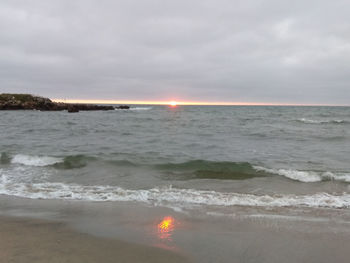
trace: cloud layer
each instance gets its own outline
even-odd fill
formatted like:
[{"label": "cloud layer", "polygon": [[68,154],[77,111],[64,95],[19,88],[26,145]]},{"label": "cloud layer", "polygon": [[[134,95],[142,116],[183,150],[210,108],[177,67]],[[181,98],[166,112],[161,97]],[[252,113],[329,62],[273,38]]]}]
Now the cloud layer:
[{"label": "cloud layer", "polygon": [[45,1],[1,0],[0,8],[0,92],[28,92],[56,98],[148,100],[233,101],[305,103],[350,104],[350,1],[337,1],[315,0],[306,1],[254,0],[176,0],[103,0],[57,0]]}]

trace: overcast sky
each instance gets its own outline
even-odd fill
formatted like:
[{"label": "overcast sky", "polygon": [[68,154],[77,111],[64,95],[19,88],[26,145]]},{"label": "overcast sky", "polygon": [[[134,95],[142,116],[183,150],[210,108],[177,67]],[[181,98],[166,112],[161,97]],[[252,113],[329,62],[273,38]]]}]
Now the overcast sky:
[{"label": "overcast sky", "polygon": [[0,0],[0,92],[27,92],[55,98],[86,99],[147,100],[232,101],[262,102],[304,103],[350,104],[350,0],[296,0],[290,1],[274,0],[78,0]]}]

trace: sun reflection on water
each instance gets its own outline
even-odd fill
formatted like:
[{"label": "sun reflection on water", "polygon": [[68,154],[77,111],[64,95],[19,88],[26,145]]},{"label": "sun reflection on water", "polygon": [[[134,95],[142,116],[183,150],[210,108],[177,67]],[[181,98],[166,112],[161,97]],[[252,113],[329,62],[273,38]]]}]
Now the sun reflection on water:
[{"label": "sun reflection on water", "polygon": [[175,222],[174,218],[170,216],[167,216],[163,218],[163,219],[157,226],[158,233],[158,237],[163,240],[172,240],[172,237],[175,226]]}]

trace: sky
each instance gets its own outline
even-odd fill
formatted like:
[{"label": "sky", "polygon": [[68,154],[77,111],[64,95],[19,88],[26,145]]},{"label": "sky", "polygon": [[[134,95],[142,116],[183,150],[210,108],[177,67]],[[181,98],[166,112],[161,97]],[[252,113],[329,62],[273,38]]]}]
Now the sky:
[{"label": "sky", "polygon": [[299,104],[321,104],[350,105],[350,0],[295,0],[291,1],[275,0],[54,0],[47,1],[35,0],[0,0],[0,92],[35,94],[60,99],[107,100],[229,102]]}]

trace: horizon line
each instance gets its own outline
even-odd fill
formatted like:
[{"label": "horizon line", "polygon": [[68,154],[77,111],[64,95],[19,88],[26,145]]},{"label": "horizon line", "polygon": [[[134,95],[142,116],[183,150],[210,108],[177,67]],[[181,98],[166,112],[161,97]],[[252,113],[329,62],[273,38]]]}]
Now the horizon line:
[{"label": "horizon line", "polygon": [[265,102],[212,102],[202,101],[204,102],[196,101],[177,101],[173,100],[167,101],[150,101],[144,100],[146,101],[138,100],[117,100],[95,99],[65,99],[55,98],[51,101],[58,102],[66,103],[89,104],[120,104],[143,105],[170,105],[175,102],[177,106],[237,106],[333,106],[346,107],[350,106],[350,105],[330,104],[305,103],[287,103]]}]

